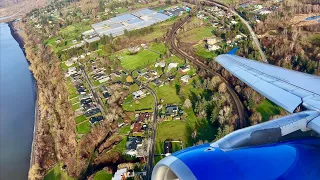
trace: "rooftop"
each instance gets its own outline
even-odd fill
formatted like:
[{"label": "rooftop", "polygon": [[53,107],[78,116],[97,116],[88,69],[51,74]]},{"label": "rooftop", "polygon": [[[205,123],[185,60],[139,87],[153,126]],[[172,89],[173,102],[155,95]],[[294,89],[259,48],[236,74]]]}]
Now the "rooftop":
[{"label": "rooftop", "polygon": [[170,17],[164,14],[155,12],[155,11],[145,8],[131,13],[125,14],[112,18],[108,20],[97,23],[92,25],[93,28],[99,36],[107,35],[118,36],[124,34],[124,30],[128,30],[129,31],[143,28],[154,24],[160,22],[164,21],[170,18]]}]

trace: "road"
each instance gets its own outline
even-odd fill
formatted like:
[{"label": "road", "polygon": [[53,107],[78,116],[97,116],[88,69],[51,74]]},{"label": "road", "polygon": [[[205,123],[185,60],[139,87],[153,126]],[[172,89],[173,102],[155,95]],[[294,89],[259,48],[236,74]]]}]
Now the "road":
[{"label": "road", "polygon": [[235,111],[236,111],[239,117],[239,121],[237,123],[237,128],[241,128],[246,127],[246,121],[244,113],[244,108],[242,103],[238,96],[235,92],[234,90],[227,80],[218,73],[213,70],[208,66],[201,61],[189,55],[178,47],[175,41],[177,32],[177,31],[192,17],[188,16],[177,25],[172,27],[172,31],[170,31],[168,37],[167,35],[167,40],[171,45],[171,46],[179,55],[188,60],[200,68],[205,70],[212,75],[217,76],[219,76],[222,81],[226,84],[229,95],[230,94],[233,101],[233,107],[236,107]]},{"label": "road", "polygon": [[225,5],[219,2],[215,1],[202,1],[211,4],[213,4],[221,8],[230,12],[234,15],[238,17],[242,22],[242,23],[246,25],[249,31],[254,43],[260,54],[262,61],[265,61],[263,62],[268,63],[266,56],[261,47],[261,45],[255,33],[248,22],[243,18],[233,9],[232,9]]},{"label": "road", "polygon": [[83,78],[84,76],[86,80],[89,86],[89,87],[94,99],[95,99],[95,101],[103,116],[106,117],[106,115],[104,111],[103,106],[101,105],[102,103],[100,99],[95,90],[94,86],[92,85],[90,80],[84,69],[85,68],[81,65],[79,65],[80,70],[83,76]]},{"label": "road", "polygon": [[[143,88],[147,89],[149,93],[153,96],[154,100],[154,110],[152,120],[152,126],[151,124],[152,130],[150,140],[150,146],[147,165],[146,167],[147,175],[146,174],[146,179],[151,179],[151,176],[153,168],[154,158],[154,150],[156,139],[157,120],[158,110],[158,101],[155,93],[150,87],[141,85]],[[138,82],[137,84],[139,85],[140,83]]]}]

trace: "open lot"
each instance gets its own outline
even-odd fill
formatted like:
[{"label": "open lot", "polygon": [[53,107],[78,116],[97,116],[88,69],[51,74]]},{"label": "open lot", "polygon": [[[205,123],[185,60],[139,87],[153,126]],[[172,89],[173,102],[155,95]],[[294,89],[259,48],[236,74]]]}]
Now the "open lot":
[{"label": "open lot", "polygon": [[77,133],[80,134],[85,134],[89,132],[90,128],[90,122],[88,121],[81,123],[76,126]]},{"label": "open lot", "polygon": [[173,84],[169,84],[171,85],[165,85],[161,87],[155,87],[153,88],[159,100],[162,99],[164,102],[164,104],[180,104],[181,102],[180,98],[176,93],[176,89]]},{"label": "open lot", "polygon": [[267,100],[264,100],[257,106],[256,111],[260,113],[262,117],[262,122],[268,121],[270,117],[276,115],[280,114],[281,110],[283,109],[270,101],[266,99]]},{"label": "open lot", "polygon": [[190,43],[194,44],[200,41],[201,40],[206,39],[204,38],[212,37],[213,34],[212,33],[213,28],[209,26],[204,26],[196,28],[195,28],[191,30],[181,34],[179,37],[181,40],[181,42]]},{"label": "open lot", "polygon": [[150,65],[155,62],[156,62],[157,59],[161,59],[160,58],[159,54],[156,53],[146,49],[141,51],[136,54],[130,55],[128,51],[127,50],[121,51],[112,56],[111,58],[117,56],[121,62],[121,66],[125,68],[127,70],[135,70],[135,69],[144,67]]},{"label": "open lot", "polygon": [[133,100],[133,99],[132,95],[129,95],[123,104],[123,106],[122,106],[125,111],[137,111],[142,110],[153,109],[154,105],[154,101],[152,96],[151,95],[147,95],[147,96],[141,99],[137,100]]}]

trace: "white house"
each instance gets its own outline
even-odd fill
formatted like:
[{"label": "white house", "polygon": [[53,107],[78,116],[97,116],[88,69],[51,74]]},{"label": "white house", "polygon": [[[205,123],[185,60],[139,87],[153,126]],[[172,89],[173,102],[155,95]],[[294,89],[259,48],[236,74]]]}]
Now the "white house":
[{"label": "white house", "polygon": [[189,83],[188,82],[190,78],[190,76],[189,75],[185,75],[181,77],[180,80],[185,83]]},{"label": "white house", "polygon": [[170,71],[172,69],[177,67],[178,65],[178,63],[169,63],[168,67],[168,71]]},{"label": "white house", "polygon": [[145,94],[142,90],[139,90],[132,93],[132,94],[135,100],[136,99],[140,99],[146,96],[146,92]]}]

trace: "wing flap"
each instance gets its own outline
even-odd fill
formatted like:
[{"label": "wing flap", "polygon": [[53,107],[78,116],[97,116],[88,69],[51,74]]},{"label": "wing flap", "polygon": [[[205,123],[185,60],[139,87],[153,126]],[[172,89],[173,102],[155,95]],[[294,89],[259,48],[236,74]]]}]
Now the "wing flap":
[{"label": "wing flap", "polygon": [[320,134],[320,117],[318,117],[310,121],[307,125],[307,127],[313,130],[319,134]]},{"label": "wing flap", "polygon": [[233,55],[228,54],[226,55],[221,55],[216,58],[217,62],[241,80],[250,86],[258,92],[286,110],[291,113],[301,104],[308,105],[312,108],[309,109],[320,110],[320,106],[319,105],[320,101],[314,98],[310,98],[306,99],[306,97],[314,96],[319,97],[320,89],[320,79],[319,77],[275,66],[248,59]]}]

